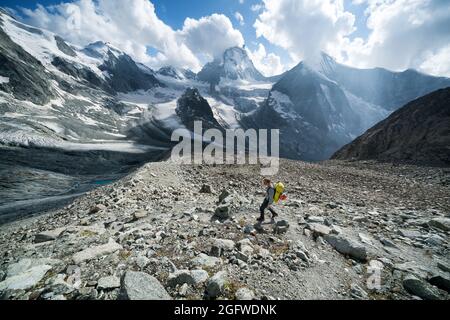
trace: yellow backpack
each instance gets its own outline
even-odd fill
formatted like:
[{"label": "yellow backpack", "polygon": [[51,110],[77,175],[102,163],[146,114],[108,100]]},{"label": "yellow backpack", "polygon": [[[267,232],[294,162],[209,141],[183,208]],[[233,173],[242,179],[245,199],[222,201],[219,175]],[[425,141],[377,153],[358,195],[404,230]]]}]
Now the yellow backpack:
[{"label": "yellow backpack", "polygon": [[275,189],[274,202],[277,203],[279,202],[280,198],[283,194],[285,190],[285,187],[283,183],[279,182],[275,185]]}]

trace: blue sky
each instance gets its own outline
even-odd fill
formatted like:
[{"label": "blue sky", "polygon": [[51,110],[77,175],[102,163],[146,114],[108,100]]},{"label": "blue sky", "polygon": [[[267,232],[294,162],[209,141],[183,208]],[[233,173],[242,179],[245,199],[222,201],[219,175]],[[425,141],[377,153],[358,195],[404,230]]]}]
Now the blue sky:
[{"label": "blue sky", "polygon": [[[1,5],[17,10],[22,7],[34,10],[29,16],[23,18],[27,23],[50,30],[63,36],[72,43],[84,45],[95,37],[103,36],[109,39],[96,39],[112,42],[137,59],[152,66],[170,63],[179,66],[197,68],[223,48],[218,43],[221,39],[214,34],[208,34],[212,25],[223,29],[225,15],[232,24],[223,35],[225,44],[242,43],[242,37],[255,63],[265,73],[275,73],[294,65],[315,51],[324,50],[340,62],[359,67],[383,67],[394,70],[413,68],[432,74],[450,76],[450,8],[445,0],[418,1],[414,0],[132,0],[134,4],[143,7],[150,1],[155,8],[142,14],[129,6],[132,1],[108,0],[108,12],[98,12],[105,30],[96,30],[91,26],[94,21],[83,20],[81,35],[76,36],[68,30],[64,30],[64,8],[68,2],[81,7],[83,2],[93,2],[97,9],[102,6],[95,0],[34,0],[24,1],[2,0]],[[48,6],[57,5],[61,11],[55,13],[48,9],[44,13],[36,11],[37,4]],[[127,29],[127,34],[108,36],[109,30],[116,30],[124,25],[135,25]],[[196,26],[186,34],[183,28],[186,18],[196,19]],[[144,29],[134,21],[141,18],[152,20]],[[163,30],[158,34],[153,34],[150,38],[143,33],[152,33],[155,25]],[[122,21],[119,11],[126,11],[129,21]],[[240,23],[236,18],[237,11],[242,15],[245,23]],[[199,34],[210,40],[213,49],[209,50],[209,44]],[[93,12],[82,11],[82,19]],[[251,10],[254,5],[260,5],[260,11]],[[209,51],[204,56],[195,49]],[[206,17],[207,23],[201,24],[201,17]],[[371,30],[366,26],[369,18],[371,22]],[[116,21],[108,21],[111,15],[115,16]],[[223,15],[219,18],[211,16],[216,13]],[[261,45],[266,49],[260,53]],[[167,31],[165,26],[172,30]]]}]

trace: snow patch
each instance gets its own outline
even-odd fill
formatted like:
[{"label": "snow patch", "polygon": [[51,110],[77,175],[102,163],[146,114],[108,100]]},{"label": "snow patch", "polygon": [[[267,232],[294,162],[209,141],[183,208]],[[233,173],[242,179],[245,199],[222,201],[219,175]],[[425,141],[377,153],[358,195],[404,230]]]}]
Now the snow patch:
[{"label": "snow patch", "polygon": [[0,84],[5,84],[9,83],[9,78],[7,77],[0,76]]}]

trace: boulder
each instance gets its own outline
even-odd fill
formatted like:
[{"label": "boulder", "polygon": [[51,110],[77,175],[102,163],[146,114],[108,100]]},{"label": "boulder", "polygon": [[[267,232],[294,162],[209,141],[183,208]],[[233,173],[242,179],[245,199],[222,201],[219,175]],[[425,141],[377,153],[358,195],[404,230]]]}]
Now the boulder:
[{"label": "boulder", "polygon": [[222,204],[216,208],[214,216],[218,218],[219,219],[226,219],[230,218],[230,206],[227,204]]},{"label": "boulder", "polygon": [[174,273],[169,275],[167,282],[168,286],[173,287],[184,285],[184,284],[193,285],[195,284],[195,281],[190,271],[188,270],[179,270]]},{"label": "boulder", "polygon": [[340,253],[347,255],[355,259],[362,261],[366,261],[368,257],[366,247],[362,244],[358,242],[343,234],[339,235],[330,235],[325,235],[325,240]]},{"label": "boulder", "polygon": [[108,254],[111,254],[124,248],[119,244],[114,241],[115,240],[110,239],[108,243],[103,245],[88,248],[79,252],[74,254],[72,258],[75,264],[79,264],[85,261],[91,260]]},{"label": "boulder", "polygon": [[413,295],[421,298],[425,300],[441,300],[440,296],[436,289],[423,280],[418,278],[413,275],[407,275],[403,281],[403,285],[406,291]]},{"label": "boulder", "polygon": [[320,236],[324,236],[330,234],[332,230],[328,227],[324,225],[317,223],[312,223],[308,225],[309,229],[312,231],[314,236],[316,237]]},{"label": "boulder", "polygon": [[34,239],[34,243],[41,243],[45,242],[52,241],[56,240],[66,229],[64,226],[63,228],[53,229],[55,230],[45,231],[40,233],[36,235]]},{"label": "boulder", "polygon": [[325,220],[323,217],[315,216],[310,216],[305,220],[309,223],[314,223],[323,224]]},{"label": "boulder", "polygon": [[421,236],[421,233],[419,231],[413,230],[404,229],[400,229],[398,233],[402,236],[406,238],[413,239],[415,239]]},{"label": "boulder", "polygon": [[44,264],[42,265],[34,266],[16,275],[10,276],[12,277],[7,277],[4,281],[0,282],[0,291],[11,290],[27,290],[32,288],[35,286],[44,278],[48,271],[52,269],[52,266]]},{"label": "boulder", "polygon": [[432,227],[445,231],[450,231],[450,218],[446,218],[442,217],[443,218],[435,218],[429,221],[429,225]]},{"label": "boulder", "polygon": [[204,283],[208,280],[209,276],[207,272],[204,270],[198,269],[200,270],[191,270],[191,275],[194,281],[194,284],[197,285]]},{"label": "boulder", "polygon": [[447,275],[438,274],[431,277],[429,280],[430,283],[435,286],[450,293],[450,277]]},{"label": "boulder", "polygon": [[224,251],[231,251],[234,249],[235,245],[234,241],[230,240],[220,239],[213,239],[213,243],[211,249],[211,256],[219,257],[222,256]]},{"label": "boulder", "polygon": [[206,184],[204,184],[200,190],[199,192],[201,193],[208,194],[212,194],[213,192],[213,190],[211,186]]},{"label": "boulder", "polygon": [[89,210],[89,214],[93,214],[97,213],[101,211],[103,211],[107,208],[102,204],[98,204],[94,206]]},{"label": "boulder", "polygon": [[127,271],[122,280],[121,289],[121,298],[127,300],[171,300],[170,296],[160,282],[154,277],[144,272]]},{"label": "boulder", "polygon": [[222,260],[219,258],[209,256],[205,254],[201,253],[200,255],[190,261],[195,266],[204,267],[208,267],[212,268],[220,264],[221,264]]},{"label": "boulder", "polygon": [[134,211],[133,218],[135,220],[139,220],[147,217],[148,216],[148,212],[145,210],[139,210],[135,212]]},{"label": "boulder", "polygon": [[120,288],[120,278],[119,278],[115,276],[108,276],[99,279],[97,285],[97,289],[102,290],[114,290],[112,289]]},{"label": "boulder", "polygon": [[206,297],[210,299],[214,299],[220,296],[224,291],[227,280],[227,274],[225,271],[221,271],[216,274],[208,281],[205,294],[206,294]]}]

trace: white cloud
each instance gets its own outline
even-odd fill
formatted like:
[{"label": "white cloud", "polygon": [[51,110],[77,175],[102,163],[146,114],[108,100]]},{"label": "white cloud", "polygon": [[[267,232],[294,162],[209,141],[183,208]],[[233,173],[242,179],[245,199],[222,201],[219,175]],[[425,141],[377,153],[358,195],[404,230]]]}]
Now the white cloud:
[{"label": "white cloud", "polygon": [[[231,21],[225,16],[216,14],[196,20],[187,18],[182,30],[174,30],[163,22],[156,14],[154,6],[149,0],[132,0],[128,1],[116,0],[76,0],[76,1],[45,7],[39,5],[35,10],[23,9],[24,19],[27,23],[50,30],[60,35],[69,42],[83,46],[99,40],[108,42],[131,55],[136,60],[147,64],[155,68],[165,65],[173,65],[177,67],[185,67],[197,71],[201,68],[203,57],[213,57],[218,51],[234,45],[242,45],[244,41],[241,33],[233,28]],[[147,47],[152,47],[158,50],[158,55],[150,56],[147,52]]]},{"label": "white cloud", "polygon": [[450,76],[450,7],[447,0],[399,0],[393,1],[381,0],[366,0],[368,7],[366,11],[368,18],[367,27],[372,31],[366,40],[360,39],[347,43],[345,50],[348,55],[347,62],[361,66],[378,66],[396,70],[403,70],[409,68],[414,68],[427,73]]},{"label": "white cloud", "polygon": [[285,71],[285,67],[283,65],[279,56],[272,53],[267,54],[266,49],[263,44],[259,44],[257,49],[254,51],[247,49],[247,53],[252,60],[255,66],[263,75],[268,76],[278,75]]},{"label": "white cloud", "polygon": [[270,42],[287,50],[293,60],[307,59],[316,56],[321,49],[333,55],[339,55],[339,45],[344,42],[345,38],[355,30],[354,26],[355,18],[353,14],[344,10],[343,0],[263,0],[264,8],[258,17],[254,25],[258,37],[264,37]]},{"label": "white cloud", "polygon": [[182,30],[178,32],[179,38],[197,55],[202,56],[208,60],[221,56],[226,49],[236,46],[242,46],[244,43],[244,39],[240,31],[234,29],[232,24],[229,18],[222,14],[215,14],[197,20],[189,18],[186,19]]},{"label": "white cloud", "polygon": [[450,7],[447,0],[352,0],[353,4],[366,6],[367,26],[369,33],[367,37],[351,39],[351,35],[355,29],[355,15],[345,10],[343,0],[263,0],[263,8],[254,25],[258,37],[264,37],[270,42],[287,50],[293,61],[299,61],[316,55],[320,49],[334,56],[338,61],[359,67],[383,67],[394,70],[413,68],[436,75],[450,76],[450,28]]},{"label": "white cloud", "polygon": [[260,11],[263,7],[263,5],[261,4],[255,4],[251,6],[251,10],[254,12],[256,12]]},{"label": "white cloud", "polygon": [[243,15],[239,12],[235,12],[235,16],[234,14],[236,20],[238,21],[241,26],[242,26],[246,23],[245,22]]}]

